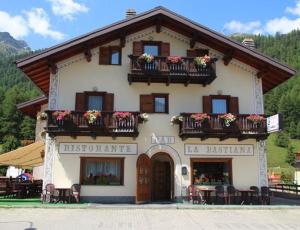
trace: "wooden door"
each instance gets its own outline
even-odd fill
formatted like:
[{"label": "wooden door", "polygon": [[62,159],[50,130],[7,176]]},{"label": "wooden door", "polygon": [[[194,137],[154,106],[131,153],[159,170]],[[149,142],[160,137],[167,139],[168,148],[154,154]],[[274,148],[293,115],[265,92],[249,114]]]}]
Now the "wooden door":
[{"label": "wooden door", "polygon": [[145,154],[142,154],[138,157],[137,162],[137,170],[136,175],[137,173],[137,180],[136,178],[137,185],[136,190],[137,188],[136,195],[136,203],[142,203],[147,202],[151,200],[151,180],[150,182],[151,176],[151,171],[150,173],[151,167],[151,162],[149,157]]},{"label": "wooden door", "polygon": [[153,165],[153,199],[159,201],[166,200],[170,200],[171,198],[171,173],[170,164],[169,162],[165,162],[155,161]]}]

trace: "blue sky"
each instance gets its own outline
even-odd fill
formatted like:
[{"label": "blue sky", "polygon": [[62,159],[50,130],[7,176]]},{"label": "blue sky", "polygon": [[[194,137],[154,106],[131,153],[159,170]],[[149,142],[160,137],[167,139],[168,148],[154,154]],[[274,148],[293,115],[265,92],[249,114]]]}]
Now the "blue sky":
[{"label": "blue sky", "polygon": [[273,34],[276,32],[286,33],[292,30],[300,27],[300,0],[253,0],[249,1],[233,0],[217,0],[213,1],[203,0],[160,0],[121,0],[117,1],[89,0],[1,0],[0,11],[0,31],[9,31],[15,38],[25,40],[33,50],[48,47],[82,34],[96,29],[124,18],[126,9],[133,8],[139,13],[153,8],[160,5],[168,8],[171,10],[219,32],[229,34],[236,32],[242,32],[258,34]]}]

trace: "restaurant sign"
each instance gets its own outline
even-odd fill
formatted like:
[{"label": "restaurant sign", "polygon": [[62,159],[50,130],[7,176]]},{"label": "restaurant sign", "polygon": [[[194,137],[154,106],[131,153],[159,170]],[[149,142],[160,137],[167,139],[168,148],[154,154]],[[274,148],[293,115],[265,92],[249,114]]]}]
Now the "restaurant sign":
[{"label": "restaurant sign", "polygon": [[222,145],[204,144],[206,145],[198,144],[185,144],[185,154],[188,155],[196,155],[217,156],[250,156],[254,155],[254,149],[253,145]]},{"label": "restaurant sign", "polygon": [[79,154],[83,153],[90,154],[105,154],[112,155],[110,154],[127,155],[136,155],[137,153],[137,144],[114,143],[113,143],[60,143],[59,146],[59,153],[64,154]]}]

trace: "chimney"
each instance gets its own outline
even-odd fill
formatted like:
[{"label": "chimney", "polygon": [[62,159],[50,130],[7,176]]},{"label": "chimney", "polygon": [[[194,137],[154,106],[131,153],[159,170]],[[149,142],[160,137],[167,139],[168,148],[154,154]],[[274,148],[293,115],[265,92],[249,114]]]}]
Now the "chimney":
[{"label": "chimney", "polygon": [[244,41],[243,39],[242,44],[246,46],[251,49],[255,49],[256,47],[255,48],[255,43],[253,39],[251,38],[244,38]]},{"label": "chimney", "polygon": [[136,16],[136,12],[135,9],[127,9],[126,14],[126,18],[130,18]]}]

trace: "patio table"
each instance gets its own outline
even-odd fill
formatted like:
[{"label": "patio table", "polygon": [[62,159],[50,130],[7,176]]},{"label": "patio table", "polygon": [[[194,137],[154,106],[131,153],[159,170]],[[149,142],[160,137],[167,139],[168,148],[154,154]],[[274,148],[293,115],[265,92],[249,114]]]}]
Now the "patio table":
[{"label": "patio table", "polygon": [[205,188],[201,188],[198,190],[204,193],[204,198],[206,201],[206,203],[211,204],[211,193],[217,191],[214,189]]},{"label": "patio table", "polygon": [[[55,203],[61,202],[65,203],[69,203],[70,202],[69,198],[70,194],[70,188],[55,188],[56,191],[58,191],[58,197]],[[68,193],[68,197],[67,195]]]},{"label": "patio table", "polygon": [[245,204],[249,204],[250,203],[249,198],[249,193],[252,198],[252,194],[256,191],[255,190],[247,189],[240,189],[236,191],[240,192],[241,196],[241,205]]}]

